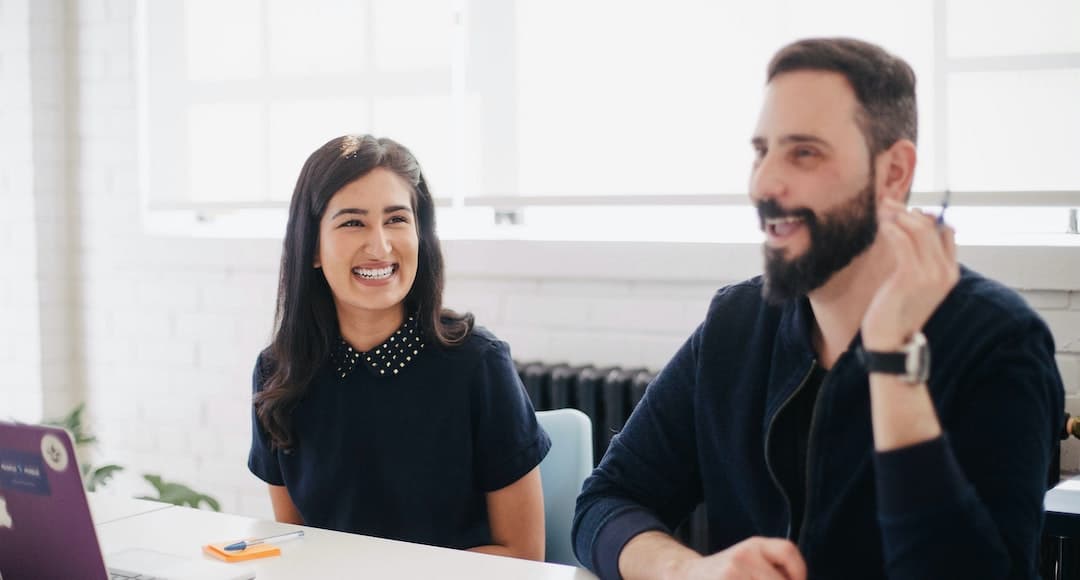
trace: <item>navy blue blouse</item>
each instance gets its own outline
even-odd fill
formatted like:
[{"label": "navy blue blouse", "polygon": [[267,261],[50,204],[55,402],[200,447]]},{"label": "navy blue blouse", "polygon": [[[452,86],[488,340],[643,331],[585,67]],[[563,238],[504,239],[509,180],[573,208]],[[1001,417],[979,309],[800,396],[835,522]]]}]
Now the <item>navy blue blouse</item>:
[{"label": "navy blue blouse", "polygon": [[[248,464],[250,471],[269,484],[285,486],[307,525],[446,547],[467,548],[492,543],[484,494],[516,482],[541,462],[551,446],[550,439],[536,421],[533,408],[515,370],[508,345],[478,326],[462,345],[445,349],[436,342],[414,339],[405,347],[390,341],[392,360],[385,346],[360,354],[344,345],[325,363],[292,413],[295,446],[287,451],[271,448],[267,434],[253,414],[253,435]],[[261,358],[256,364],[253,380],[255,392],[262,388]],[[410,322],[394,335],[396,342],[407,339]]]}]

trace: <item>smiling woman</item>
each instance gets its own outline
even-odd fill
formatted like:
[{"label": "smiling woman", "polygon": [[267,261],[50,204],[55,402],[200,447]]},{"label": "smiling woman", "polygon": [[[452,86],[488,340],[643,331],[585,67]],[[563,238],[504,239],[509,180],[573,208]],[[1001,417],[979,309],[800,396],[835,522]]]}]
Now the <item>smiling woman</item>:
[{"label": "smiling woman", "polygon": [[331,288],[343,337],[349,342],[366,350],[382,340],[378,326],[368,323],[371,317],[385,317],[389,326],[395,328],[402,322],[405,299],[416,277],[419,240],[412,208],[412,186],[391,170],[379,167],[344,187],[332,197],[321,221],[315,267],[322,268],[327,281]]},{"label": "smiling woman", "polygon": [[550,446],[514,369],[508,346],[481,327],[474,327],[472,316],[442,309],[443,261],[434,221],[434,203],[418,163],[409,150],[388,138],[345,136],[327,142],[307,159],[295,188],[284,242],[274,340],[259,356],[254,373],[253,435],[248,468],[267,483],[277,520],[409,541],[535,559],[544,556],[544,520],[539,465]]}]

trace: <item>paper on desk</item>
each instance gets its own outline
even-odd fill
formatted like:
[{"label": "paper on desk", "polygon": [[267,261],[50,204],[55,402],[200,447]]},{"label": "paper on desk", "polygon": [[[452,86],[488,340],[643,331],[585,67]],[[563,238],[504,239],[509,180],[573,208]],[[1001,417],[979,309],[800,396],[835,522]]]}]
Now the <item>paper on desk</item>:
[{"label": "paper on desk", "polygon": [[203,546],[203,551],[207,554],[227,562],[237,562],[261,558],[278,556],[281,553],[280,548],[275,545],[267,543],[250,546],[243,550],[227,551],[223,548],[233,542],[220,542]]}]

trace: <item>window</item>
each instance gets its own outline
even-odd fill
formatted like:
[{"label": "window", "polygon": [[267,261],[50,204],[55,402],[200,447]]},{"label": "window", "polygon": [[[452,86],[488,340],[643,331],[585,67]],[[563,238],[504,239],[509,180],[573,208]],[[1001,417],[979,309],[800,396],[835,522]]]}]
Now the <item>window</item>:
[{"label": "window", "polygon": [[809,4],[775,0],[735,4],[703,0],[322,0],[300,3],[279,0],[143,2],[146,205],[152,214],[172,211],[177,224],[194,216],[280,232],[281,215],[305,156],[328,139],[347,132],[369,132],[393,137],[415,150],[436,195],[443,198],[443,237],[572,236],[583,239],[744,239],[757,233],[744,197],[752,154],[747,142],[760,106],[766,63],[778,47],[800,37],[843,35],[871,40],[906,59],[919,75],[920,159],[914,186],[917,204],[935,205],[946,188],[954,191],[957,206],[949,217],[965,232],[1043,236],[1069,227],[1068,205],[1080,205],[1080,107],[1080,37],[1074,33],[1080,7],[1074,0],[912,0],[900,8],[859,0],[826,0]]},{"label": "window", "polygon": [[410,146],[433,175],[442,176],[450,172],[451,90],[453,7],[450,3],[420,0],[313,0],[302,2],[283,0],[241,0],[223,3],[212,0],[143,3],[145,138],[148,193],[151,205],[178,206],[228,204],[251,207],[275,207],[287,201],[306,155],[331,138],[351,131],[392,135]]}]

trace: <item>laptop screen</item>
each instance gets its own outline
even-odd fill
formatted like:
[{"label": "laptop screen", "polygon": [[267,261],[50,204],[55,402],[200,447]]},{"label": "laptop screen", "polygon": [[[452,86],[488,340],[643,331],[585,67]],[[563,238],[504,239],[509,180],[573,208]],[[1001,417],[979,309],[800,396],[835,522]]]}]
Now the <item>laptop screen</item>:
[{"label": "laptop screen", "polygon": [[107,578],[106,572],[82,482],[80,469],[70,437],[64,430],[52,427],[0,422],[0,580],[63,578]]}]

